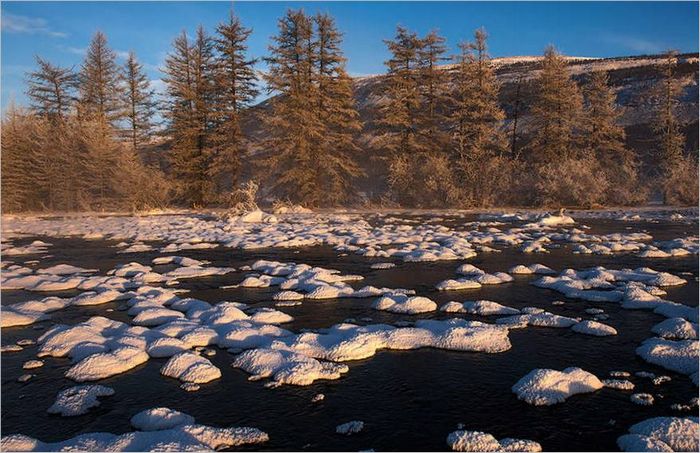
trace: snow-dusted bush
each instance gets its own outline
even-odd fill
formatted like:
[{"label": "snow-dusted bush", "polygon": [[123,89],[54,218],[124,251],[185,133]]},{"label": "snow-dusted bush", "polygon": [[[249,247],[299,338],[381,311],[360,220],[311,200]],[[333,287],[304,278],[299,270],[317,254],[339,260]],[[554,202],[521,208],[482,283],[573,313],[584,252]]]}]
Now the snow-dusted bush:
[{"label": "snow-dusted bush", "polygon": [[244,183],[230,193],[228,202],[230,207],[229,208],[228,213],[234,215],[238,215],[249,212],[258,210],[259,208],[255,200],[259,187],[258,182],[251,180]]},{"label": "snow-dusted bush", "polygon": [[595,160],[591,158],[570,158],[546,163],[537,169],[537,180],[535,184],[538,204],[545,206],[554,205],[561,205],[589,207],[603,202],[605,192],[608,185],[608,181]]},{"label": "snow-dusted bush", "polygon": [[672,164],[668,166],[667,174],[662,177],[660,183],[661,188],[664,194],[664,199],[667,204],[694,205],[698,205],[698,163],[692,156],[686,156],[678,159]]}]

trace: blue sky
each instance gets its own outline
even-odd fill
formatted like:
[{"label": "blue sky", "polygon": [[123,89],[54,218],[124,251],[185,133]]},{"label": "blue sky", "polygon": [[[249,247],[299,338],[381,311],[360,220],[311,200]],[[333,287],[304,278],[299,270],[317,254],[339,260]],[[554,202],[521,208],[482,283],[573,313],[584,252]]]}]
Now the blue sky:
[{"label": "blue sky", "polygon": [[[246,26],[254,28],[250,41],[250,54],[255,57],[265,56],[270,37],[276,32],[277,20],[287,8],[303,8],[310,13],[318,11],[332,13],[345,36],[344,49],[349,60],[348,69],[352,75],[383,73],[387,52],[382,40],[393,37],[396,25],[400,24],[422,33],[436,28],[453,47],[461,40],[470,38],[474,29],[484,25],[490,35],[489,45],[492,56],[539,55],[547,44],[554,43],[564,54],[599,57],[657,53],[671,47],[686,52],[698,52],[698,2],[235,2],[234,9]],[[23,80],[25,72],[33,68],[35,55],[40,55],[57,64],[78,67],[91,36],[98,29],[106,33],[110,43],[120,56],[133,49],[157,86],[160,75],[159,69],[168,51],[172,40],[183,28],[192,31],[201,23],[210,30],[227,15],[232,2],[20,2],[2,1],[2,108],[13,98],[20,104],[26,103]]]}]

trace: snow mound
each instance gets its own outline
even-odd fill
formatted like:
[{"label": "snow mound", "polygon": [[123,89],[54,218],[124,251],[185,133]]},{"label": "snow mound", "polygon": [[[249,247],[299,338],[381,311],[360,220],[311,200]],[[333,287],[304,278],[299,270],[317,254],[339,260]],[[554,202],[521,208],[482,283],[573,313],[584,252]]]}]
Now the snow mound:
[{"label": "snow mound", "polygon": [[5,451],[125,451],[211,451],[243,445],[263,443],[269,440],[268,434],[255,428],[243,427],[217,428],[201,425],[185,425],[171,429],[156,431],[138,431],[117,435],[109,433],[92,433],[82,434],[67,440],[53,443],[45,442],[20,434],[16,434],[4,437],[0,442],[0,450]]},{"label": "snow mound", "polygon": [[160,369],[160,373],[165,376],[174,378],[184,382],[200,384],[209,382],[221,377],[221,371],[208,360],[205,358],[193,353],[186,352],[171,357],[165,365]]},{"label": "snow mound", "polygon": [[339,379],[343,373],[348,372],[349,368],[345,365],[320,361],[305,355],[285,350],[260,348],[247,351],[237,356],[232,364],[233,367],[242,369],[251,375],[250,379],[254,380],[268,378],[272,378],[275,385],[289,384],[294,385],[309,385],[320,379]]},{"label": "snow mound", "polygon": [[680,418],[676,417],[655,417],[636,424],[629,428],[630,434],[624,435],[618,438],[617,443],[622,451],[699,451],[698,440],[700,433],[697,417]]},{"label": "snow mound", "polygon": [[99,380],[125,372],[149,360],[149,355],[144,351],[135,347],[125,346],[116,349],[110,352],[100,353],[91,355],[82,360],[68,370],[65,375],[68,378],[80,382]]},{"label": "snow mound", "polygon": [[679,340],[677,341],[658,338],[649,338],[643,342],[641,346],[636,349],[636,353],[648,362],[679,373],[690,375],[698,371],[699,344],[697,340]]},{"label": "snow mound", "polygon": [[447,443],[452,451],[469,452],[493,452],[501,450],[501,445],[495,437],[487,433],[476,431],[469,431],[460,430],[450,433],[447,437]]},{"label": "snow mound", "polygon": [[572,326],[571,330],[579,333],[591,335],[596,336],[610,336],[617,335],[617,330],[611,326],[595,321],[586,320],[578,323]]},{"label": "snow mound", "polygon": [[533,264],[529,266],[521,265],[517,265],[509,269],[509,273],[518,275],[541,274],[553,274],[556,272],[548,267],[544,265],[540,264]]},{"label": "snow mound", "polygon": [[47,409],[47,412],[53,414],[59,414],[65,417],[82,415],[87,413],[92,408],[100,405],[98,397],[112,396],[115,392],[112,388],[100,385],[80,385],[65,389],[59,392],[55,401],[52,406]]},{"label": "snow mound", "polygon": [[670,318],[652,327],[652,332],[665,339],[684,340],[694,340],[698,339],[698,324],[690,322],[682,318]]},{"label": "snow mound", "polygon": [[632,390],[636,387],[631,381],[624,379],[605,379],[601,381],[605,387],[614,389],[619,390]]},{"label": "snow mound", "polygon": [[417,314],[431,312],[437,310],[437,304],[428,298],[417,296],[409,297],[402,295],[396,295],[394,296],[384,296],[373,303],[372,307],[377,310],[386,311],[401,314]]},{"label": "snow mound", "polygon": [[577,394],[593,392],[603,387],[603,383],[594,375],[576,367],[570,367],[560,371],[549,369],[535,369],[521,379],[512,387],[512,391],[517,394],[518,398],[526,402],[537,406],[544,405],[551,405],[564,402],[569,397]]},{"label": "snow mound", "polygon": [[175,410],[164,407],[159,407],[142,411],[132,417],[129,421],[133,427],[141,431],[157,431],[170,429],[185,425],[192,425],[195,421],[194,417]]}]

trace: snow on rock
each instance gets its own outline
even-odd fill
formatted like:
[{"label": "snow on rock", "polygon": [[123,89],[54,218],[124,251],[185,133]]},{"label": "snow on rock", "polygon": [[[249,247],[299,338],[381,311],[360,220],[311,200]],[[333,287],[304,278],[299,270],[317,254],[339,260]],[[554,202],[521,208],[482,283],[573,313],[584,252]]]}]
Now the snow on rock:
[{"label": "snow on rock", "polygon": [[290,384],[295,385],[309,385],[319,379],[338,379],[350,369],[345,365],[320,361],[305,355],[286,350],[260,348],[246,351],[236,357],[232,364],[233,367],[242,369],[251,375],[250,379],[255,380],[267,378],[271,378],[274,385]]},{"label": "snow on rock", "polygon": [[395,295],[393,296],[385,296],[375,301],[372,306],[374,309],[384,311],[401,314],[417,314],[431,312],[437,310],[437,304],[426,297],[416,296],[409,297],[404,295]]},{"label": "snow on rock", "polygon": [[53,414],[59,414],[65,417],[82,415],[87,413],[92,408],[100,405],[98,398],[101,397],[112,396],[115,392],[112,388],[100,385],[78,385],[60,391],[53,405],[47,409],[47,412]]},{"label": "snow on rock", "polygon": [[530,440],[524,439],[520,439],[506,438],[499,441],[501,447],[501,451],[510,452],[542,452],[542,446],[537,442]]},{"label": "snow on rock", "polygon": [[159,370],[162,375],[178,379],[183,382],[195,383],[199,384],[206,383],[221,377],[221,371],[208,360],[205,358],[193,353],[186,352],[171,357],[165,365]]},{"label": "snow on rock", "polygon": [[186,351],[192,347],[192,343],[181,340],[181,339],[169,337],[163,337],[155,340],[148,345],[146,351],[150,357],[155,358],[171,357],[172,356]]},{"label": "snow on rock", "polygon": [[134,324],[142,326],[157,326],[185,317],[185,315],[181,312],[164,308],[150,308],[139,312],[132,320]]},{"label": "snow on rock", "polygon": [[605,387],[614,389],[619,390],[632,390],[636,387],[631,381],[624,379],[605,379],[601,381]]},{"label": "snow on rock", "polygon": [[170,429],[157,431],[138,431],[117,435],[109,433],[86,433],[67,440],[53,443],[45,442],[20,434],[15,434],[3,437],[0,443],[0,450],[6,451],[126,451],[211,451],[234,447],[242,445],[263,443],[269,440],[268,434],[255,428],[244,427],[218,428],[201,425],[185,425]]},{"label": "snow on rock", "polygon": [[617,335],[617,330],[610,326],[596,321],[584,320],[572,326],[570,329],[578,333],[596,336],[608,336]]},{"label": "snow on rock", "polygon": [[521,314],[497,319],[495,323],[513,328],[529,326],[544,327],[567,328],[571,327],[581,321],[575,318],[571,318],[553,314],[542,309],[534,307],[526,307],[520,310]]},{"label": "snow on rock", "polygon": [[694,452],[699,450],[698,440],[700,433],[698,422],[698,417],[681,418],[677,417],[656,417],[645,420],[630,427],[629,433],[618,438],[617,443],[621,450],[626,451],[683,451]]},{"label": "snow on rock", "polygon": [[653,395],[646,393],[638,393],[630,395],[630,401],[638,405],[649,406],[654,404],[654,399]]},{"label": "snow on rock", "polygon": [[276,301],[298,301],[304,299],[304,294],[296,292],[287,290],[288,291],[282,291],[277,293],[273,295],[272,299]]},{"label": "snow on rock", "polygon": [[447,312],[466,313],[485,316],[492,315],[506,315],[519,314],[520,310],[502,305],[493,301],[483,300],[478,300],[476,301],[469,301],[462,303],[454,302],[450,302],[441,307],[441,311]]},{"label": "snow on rock", "polygon": [[576,367],[570,367],[560,371],[549,369],[535,369],[522,378],[512,387],[512,391],[522,400],[530,404],[538,406],[543,405],[551,405],[564,402],[569,397],[577,394],[593,392],[603,387],[603,383],[594,375]]},{"label": "snow on rock", "polygon": [[698,371],[698,365],[699,349],[697,340],[680,340],[676,341],[658,338],[648,338],[636,349],[636,353],[648,362],[676,372],[689,375]]},{"label": "snow on rock", "polygon": [[501,450],[501,445],[496,438],[490,434],[478,431],[471,431],[460,430],[450,433],[447,437],[447,443],[452,451],[469,452],[495,452]]},{"label": "snow on rock", "polygon": [[529,266],[521,265],[517,265],[509,269],[509,273],[518,275],[539,274],[554,274],[555,272],[550,268],[544,265],[540,264],[533,264]]},{"label": "snow on rock", "polygon": [[670,318],[652,327],[652,332],[665,339],[684,340],[691,340],[698,339],[698,324],[687,321],[682,318]]},{"label": "snow on rock", "polygon": [[29,360],[24,363],[22,367],[24,369],[34,369],[42,367],[44,364],[44,362],[40,360]]},{"label": "snow on rock", "polygon": [[65,376],[78,382],[92,381],[102,379],[125,372],[148,361],[149,357],[147,353],[141,349],[128,346],[124,346],[116,349],[110,352],[98,353],[89,356],[77,363],[66,372]]},{"label": "snow on rock", "polygon": [[130,422],[133,427],[141,431],[157,431],[170,429],[185,425],[191,425],[195,423],[194,417],[175,410],[164,407],[158,407],[156,408],[148,409],[138,413],[131,418]]},{"label": "snow on rock", "polygon": [[89,273],[93,273],[98,271],[98,269],[87,269],[66,264],[59,264],[43,269],[38,269],[36,272],[39,274],[64,275],[82,274]]},{"label": "snow on rock", "polygon": [[156,265],[177,264],[181,266],[204,266],[205,262],[191,258],[182,256],[164,256],[162,257],[157,257],[152,260],[152,264]]},{"label": "snow on rock", "polygon": [[4,328],[29,325],[49,318],[48,314],[41,312],[26,310],[18,310],[11,307],[13,306],[2,306],[0,309],[0,327]]},{"label": "snow on rock", "polygon": [[358,433],[363,430],[364,426],[364,422],[360,421],[349,421],[351,422],[344,423],[336,427],[336,433],[346,435],[350,435]]},{"label": "snow on rock", "polygon": [[442,291],[462,290],[467,289],[476,289],[481,288],[482,285],[478,282],[473,280],[464,278],[465,279],[448,279],[438,283],[435,288]]},{"label": "snow on rock", "polygon": [[172,279],[185,279],[202,277],[216,275],[223,275],[235,271],[235,268],[223,267],[203,267],[199,265],[191,265],[187,266],[179,267],[165,274],[166,277]]}]

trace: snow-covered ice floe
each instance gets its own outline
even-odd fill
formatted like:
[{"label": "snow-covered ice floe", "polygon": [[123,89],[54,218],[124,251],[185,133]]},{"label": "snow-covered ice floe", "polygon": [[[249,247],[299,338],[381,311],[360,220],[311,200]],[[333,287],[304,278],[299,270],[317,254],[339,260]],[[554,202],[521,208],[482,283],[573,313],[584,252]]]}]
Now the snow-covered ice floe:
[{"label": "snow-covered ice floe", "polygon": [[318,379],[337,379],[347,371],[347,366],[333,363],[364,359],[373,356],[380,349],[408,350],[429,347],[449,350],[494,353],[506,351],[511,347],[507,328],[479,322],[460,319],[442,320],[417,320],[413,327],[398,327],[382,324],[359,326],[352,324],[339,324],[318,333],[310,332],[269,340],[266,346],[245,351],[234,360],[233,366],[242,369],[252,375],[251,379],[271,378],[274,385],[284,384],[307,385]]},{"label": "snow-covered ice floe", "polygon": [[100,385],[78,385],[60,391],[53,405],[47,409],[47,412],[53,414],[59,414],[63,416],[76,416],[85,414],[92,408],[100,405],[98,398],[103,397],[111,396],[115,393],[112,388]]},{"label": "snow-covered ice floe", "polygon": [[194,424],[194,420],[191,416],[164,408],[156,408],[136,414],[132,419],[132,423],[144,430],[125,433],[120,435],[102,432],[81,434],[70,439],[58,442],[45,442],[20,434],[15,434],[3,437],[0,443],[0,450],[5,451],[173,451],[214,451],[249,444],[259,444],[269,441],[268,434],[256,428],[242,427],[219,428]]},{"label": "snow-covered ice floe", "polygon": [[569,397],[577,394],[593,392],[603,387],[603,383],[594,375],[579,368],[571,367],[560,371],[549,369],[535,369],[522,378],[512,387],[512,391],[523,401],[536,406],[551,405],[564,402]]},{"label": "snow-covered ice floe", "polygon": [[475,431],[458,430],[450,433],[447,437],[447,444],[452,451],[467,452],[495,452],[499,451],[514,452],[541,452],[542,448],[540,444],[531,440],[507,438],[498,441],[493,435],[483,432]]},{"label": "snow-covered ice floe", "polygon": [[638,451],[678,451],[697,452],[699,448],[699,442],[700,432],[698,422],[698,417],[681,418],[677,417],[656,417],[645,420],[634,425],[629,428],[629,433],[618,438],[617,443],[621,450],[633,452]]}]

